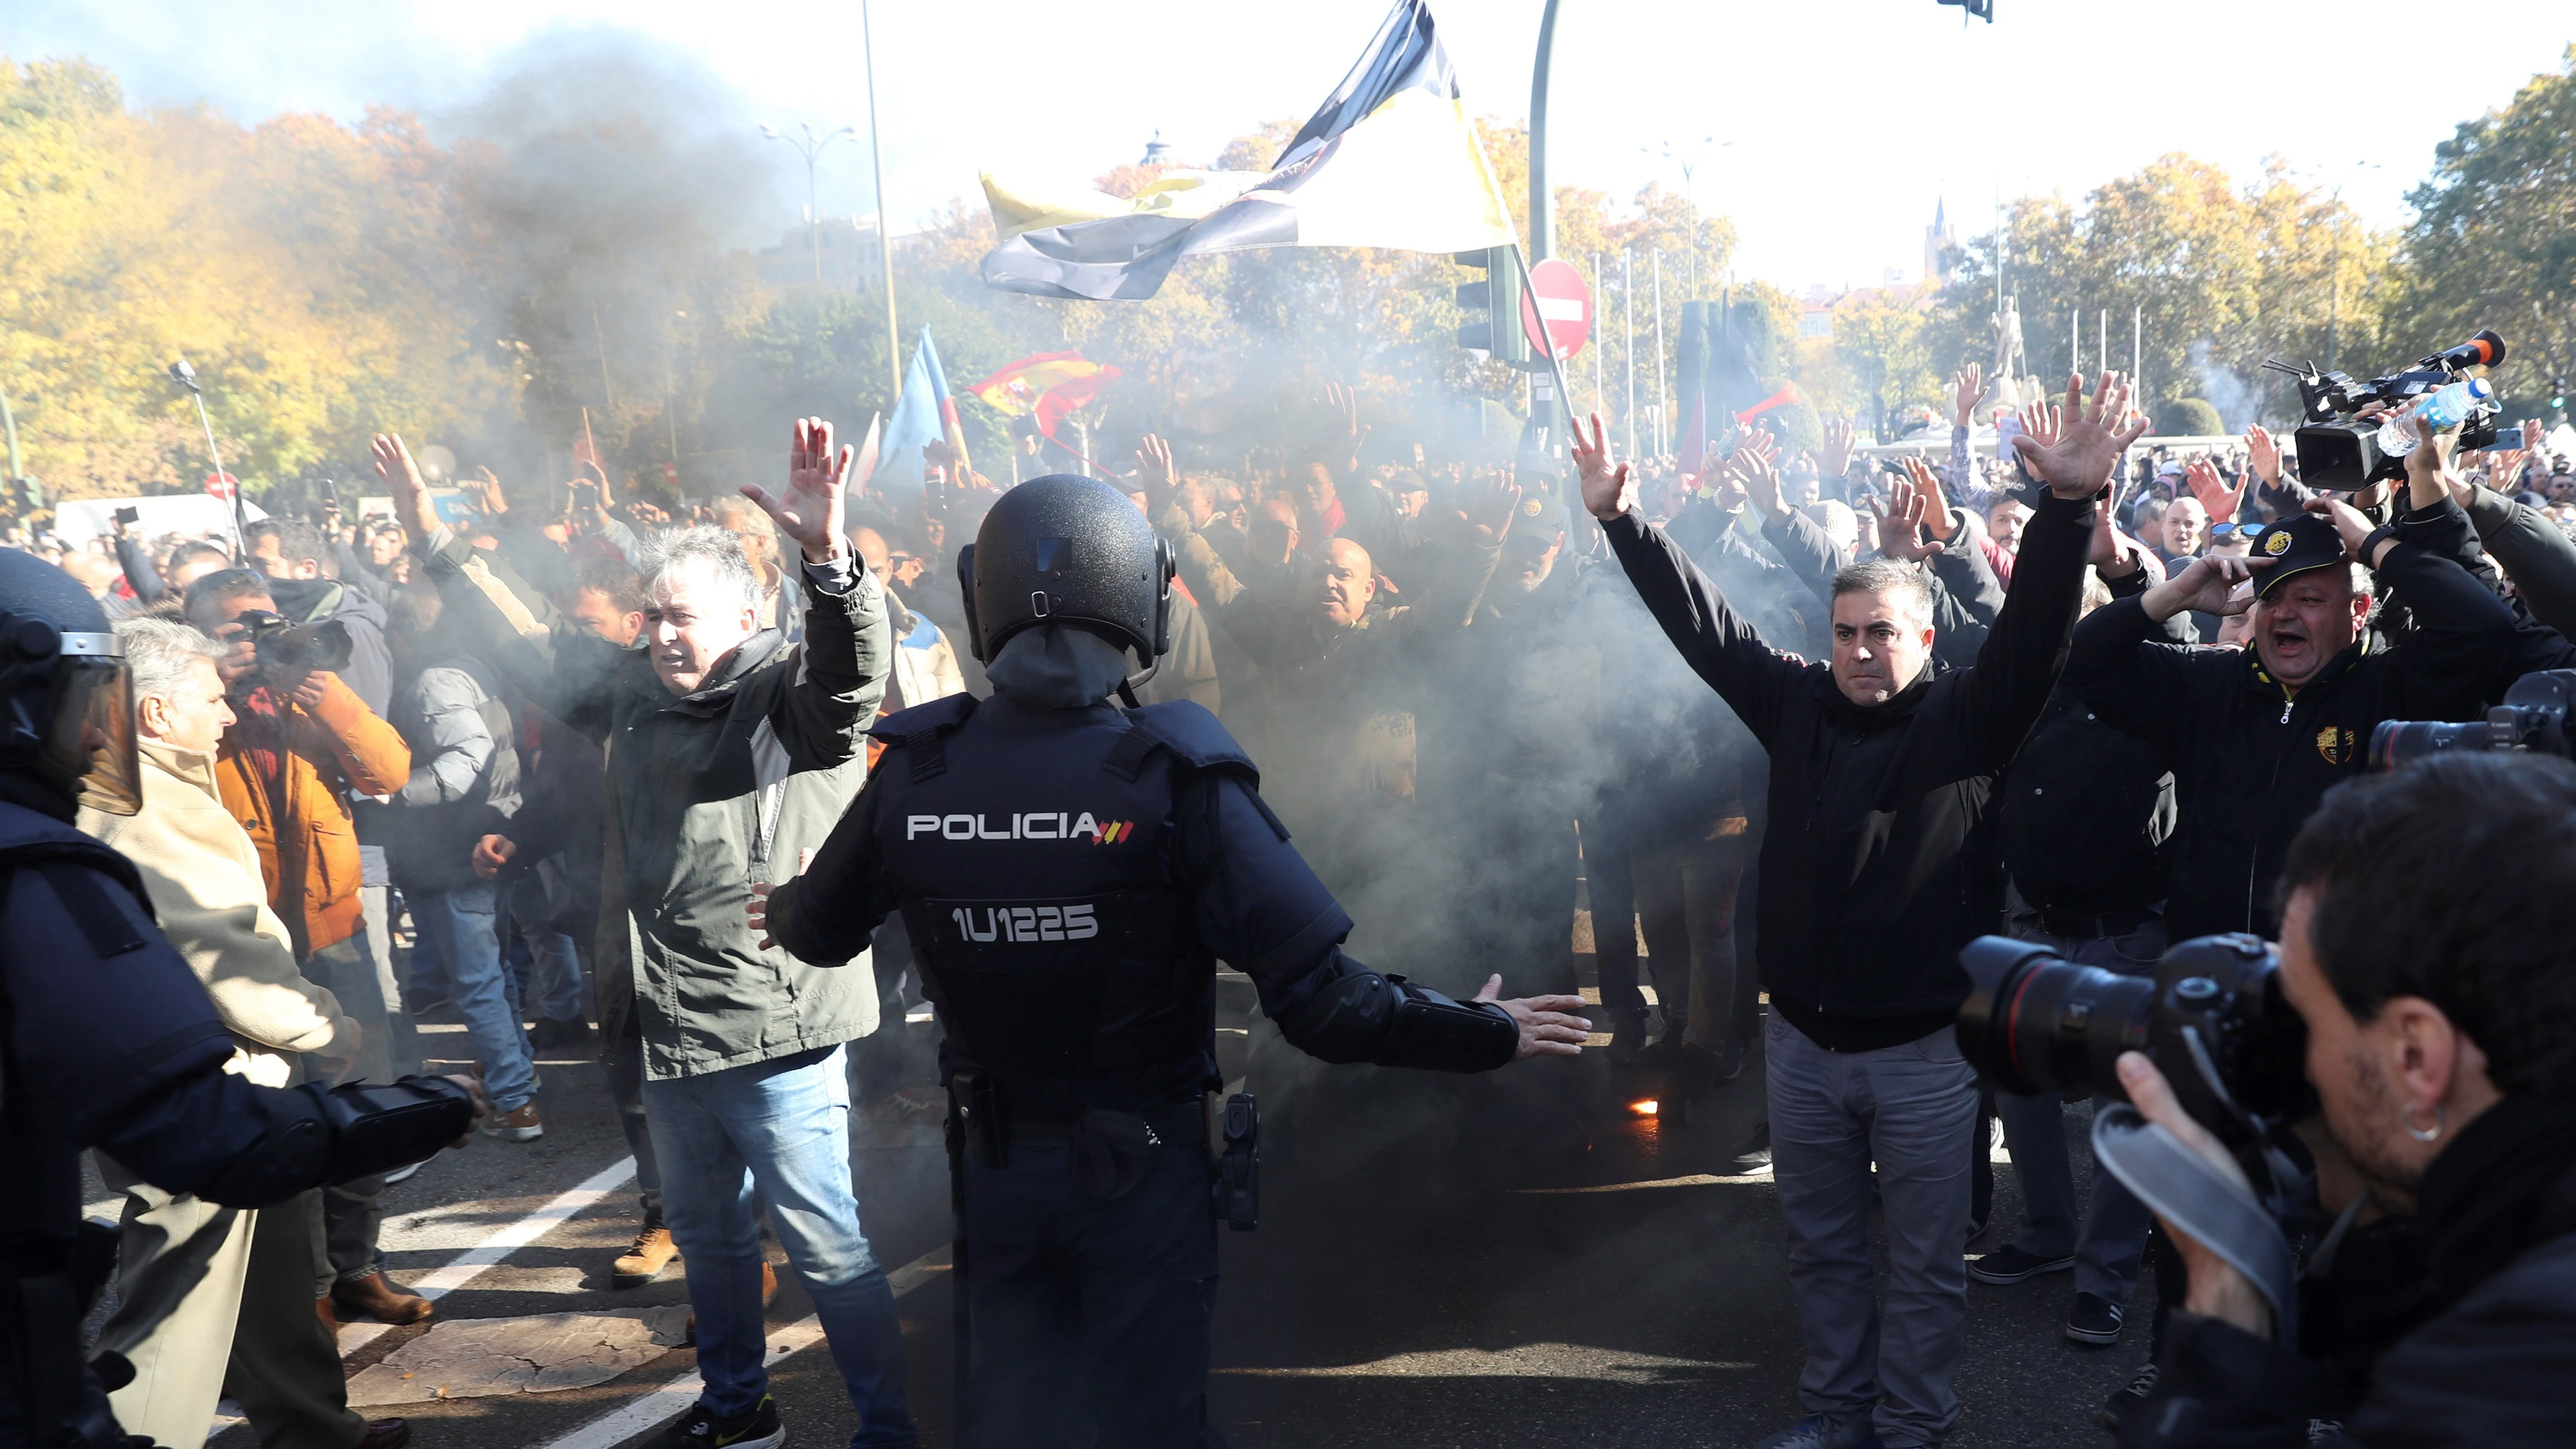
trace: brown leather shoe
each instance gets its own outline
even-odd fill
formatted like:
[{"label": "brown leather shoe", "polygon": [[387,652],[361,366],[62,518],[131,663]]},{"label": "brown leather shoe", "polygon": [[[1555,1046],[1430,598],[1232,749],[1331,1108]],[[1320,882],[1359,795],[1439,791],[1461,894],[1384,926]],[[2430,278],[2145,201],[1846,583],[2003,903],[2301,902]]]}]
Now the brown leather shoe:
[{"label": "brown leather shoe", "polygon": [[399,1417],[368,1421],[366,1434],[355,1444],[354,1449],[398,1449],[409,1440],[410,1430],[406,1420]]},{"label": "brown leather shoe", "polygon": [[640,1230],[629,1250],[611,1263],[613,1282],[618,1287],[640,1286],[653,1280],[667,1265],[678,1257],[677,1249],[666,1227],[654,1226]]},{"label": "brown leather shoe", "polygon": [[325,1296],[316,1299],[317,1316],[327,1332],[335,1338],[341,1325],[335,1313],[332,1298]]},{"label": "brown leather shoe", "polygon": [[361,1317],[392,1325],[409,1325],[432,1317],[434,1306],[427,1298],[397,1289],[381,1271],[358,1279],[344,1279],[334,1284],[330,1301],[351,1318]]}]

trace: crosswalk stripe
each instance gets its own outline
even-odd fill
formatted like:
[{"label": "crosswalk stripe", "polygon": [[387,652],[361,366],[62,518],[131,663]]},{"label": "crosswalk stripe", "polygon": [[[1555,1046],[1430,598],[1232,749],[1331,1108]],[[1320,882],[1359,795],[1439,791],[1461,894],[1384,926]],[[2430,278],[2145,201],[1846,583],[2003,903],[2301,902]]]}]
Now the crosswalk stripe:
[{"label": "crosswalk stripe", "polygon": [[[579,1212],[598,1203],[634,1177],[635,1159],[628,1155],[524,1217],[490,1235],[470,1249],[423,1275],[406,1279],[412,1291],[433,1301],[470,1281]],[[355,1323],[343,1325],[337,1342],[343,1357],[389,1331],[392,1326],[379,1323]]]},{"label": "crosswalk stripe", "polygon": [[[701,1376],[694,1371],[677,1377],[541,1446],[540,1449],[610,1449],[679,1415],[695,1403],[704,1385]],[[811,1316],[771,1333],[763,1367],[771,1366],[824,1339],[819,1316]],[[892,1293],[899,1299],[948,1269],[950,1249],[944,1245],[888,1275]]]}]

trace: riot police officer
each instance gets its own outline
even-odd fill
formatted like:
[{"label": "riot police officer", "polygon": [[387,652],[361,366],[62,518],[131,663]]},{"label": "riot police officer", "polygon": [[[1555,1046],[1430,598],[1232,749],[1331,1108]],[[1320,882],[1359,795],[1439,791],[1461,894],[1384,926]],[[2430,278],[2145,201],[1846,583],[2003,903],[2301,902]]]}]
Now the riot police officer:
[{"label": "riot police officer", "polygon": [[115,1230],[81,1223],[80,1151],[97,1146],[163,1187],[238,1208],[273,1205],[309,1188],[415,1161],[469,1133],[483,1101],[471,1077],[281,1090],[258,1087],[222,1069],[236,1048],[199,981],[154,925],[150,904],[130,863],[69,824],[80,802],[128,815],[140,808],[140,777],[122,651],[100,607],[71,576],[23,551],[0,549],[0,943],[0,1238],[0,1449],[140,1446],[116,1425],[105,1395],[132,1373],[118,1357],[83,1363],[80,1323],[115,1254]]},{"label": "riot police officer", "polygon": [[1211,713],[1189,701],[1129,709],[1129,653],[1150,665],[1168,647],[1173,556],[1126,498],[1099,480],[1057,474],[1023,483],[996,503],[958,563],[972,645],[996,692],[989,700],[958,694],[891,715],[873,732],[888,748],[860,797],[799,879],[755,890],[754,921],[797,957],[821,964],[855,957],[887,914],[901,910],[941,1023],[961,1209],[964,1428],[968,1443],[1017,1449],[1081,1442],[1145,1449],[1202,1444],[1216,1253],[1204,1095],[1219,1084],[1213,1049],[1214,960],[1220,956],[1253,977],[1264,1011],[1292,1044],[1325,1061],[1477,1072],[1537,1054],[1576,1054],[1589,1028],[1573,995],[1498,1002],[1499,976],[1465,1004],[1364,967],[1339,949],[1354,924],[1313,875],[1257,792],[1257,770]]}]

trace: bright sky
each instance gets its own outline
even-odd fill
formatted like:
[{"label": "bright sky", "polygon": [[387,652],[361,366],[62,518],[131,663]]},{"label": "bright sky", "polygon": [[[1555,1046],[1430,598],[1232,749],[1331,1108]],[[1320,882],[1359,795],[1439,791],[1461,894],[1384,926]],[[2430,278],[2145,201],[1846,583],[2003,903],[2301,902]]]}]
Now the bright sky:
[{"label": "bright sky", "polygon": [[[2576,39],[2576,9],[2562,0],[2494,0],[2468,9],[2366,0],[2325,7],[2274,0],[2001,0],[1991,27],[1929,0],[1563,0],[1553,101],[1555,176],[1624,196],[1651,179],[1678,190],[1686,160],[1701,204],[1733,215],[1743,236],[1742,272],[1795,288],[1878,282],[1883,268],[1919,272],[1923,229],[1942,198],[1963,237],[1989,228],[1997,192],[2082,191],[2168,151],[2185,150],[2247,175],[2275,153],[2389,224],[2455,124],[2501,104]],[[1194,161],[1263,119],[1306,116],[1359,54],[1386,0],[1093,0],[879,0],[874,11],[888,200],[899,232],[952,198],[977,195],[978,170],[1081,180],[1138,157],[1155,130]],[[297,109],[354,118],[371,101],[439,110],[467,103],[518,48],[564,27],[624,26],[695,58],[738,92],[739,123],[867,124],[858,4],[711,4],[663,0],[116,0],[12,0],[0,13],[0,53],[17,60],[80,54],[109,66],[146,105],[206,100],[243,121]],[[1474,110],[1523,117],[1541,0],[1440,0],[1435,9]],[[841,146],[821,162],[823,210],[841,215],[873,206],[864,146]],[[803,202],[801,166],[779,145],[779,203],[772,236]]]}]

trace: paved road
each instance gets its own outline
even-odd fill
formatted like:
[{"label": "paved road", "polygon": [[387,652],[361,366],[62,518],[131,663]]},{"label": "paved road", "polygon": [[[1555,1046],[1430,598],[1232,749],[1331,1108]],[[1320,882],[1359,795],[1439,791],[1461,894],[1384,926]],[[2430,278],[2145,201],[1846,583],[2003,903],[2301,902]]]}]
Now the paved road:
[{"label": "paved road", "polygon": [[[1226,1236],[1212,1404],[1227,1443],[1245,1449],[1324,1449],[1328,1446],[1747,1445],[1794,1418],[1799,1347],[1771,1184],[1727,1177],[1727,1160],[1759,1113],[1760,1065],[1690,1109],[1637,1117],[1624,1104],[1652,1087],[1618,1079],[1598,1054],[1473,1081],[1341,1068],[1327,1076],[1267,1039],[1226,1037],[1228,1073],[1247,1072],[1270,1110],[1262,1229]],[[481,1139],[388,1191],[385,1242],[398,1279],[448,1285],[432,1329],[344,1329],[348,1365],[368,1392],[420,1395],[370,1411],[411,1417],[422,1449],[610,1449],[639,1439],[690,1401],[695,1360],[674,1326],[687,1301],[682,1267],[632,1291],[610,1288],[607,1265],[634,1232],[633,1183],[597,1065],[562,1056],[542,1062],[547,1137],[521,1146]],[[2128,1342],[2108,1351],[2078,1351],[2057,1336],[2072,1282],[2062,1275],[2007,1290],[1974,1287],[1955,1446],[2100,1445],[2092,1411],[2142,1356],[2151,1289],[2142,1289]],[[952,1378],[944,1163],[933,1128],[864,1113],[853,1129],[861,1211],[880,1258],[898,1273],[915,1402],[930,1446],[950,1444]],[[815,1448],[845,1440],[853,1419],[792,1278],[770,1312],[776,1393],[795,1443]],[[474,1394],[498,1353],[582,1386]],[[431,1022],[427,1056],[458,1055],[462,1034]],[[2008,1168],[1998,1169],[1998,1223],[2018,1208]],[[929,1026],[912,1023],[907,1048],[925,1074]],[[246,1449],[247,1430],[219,1433],[217,1449]]]}]

